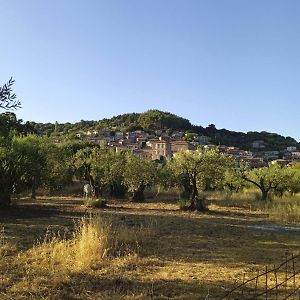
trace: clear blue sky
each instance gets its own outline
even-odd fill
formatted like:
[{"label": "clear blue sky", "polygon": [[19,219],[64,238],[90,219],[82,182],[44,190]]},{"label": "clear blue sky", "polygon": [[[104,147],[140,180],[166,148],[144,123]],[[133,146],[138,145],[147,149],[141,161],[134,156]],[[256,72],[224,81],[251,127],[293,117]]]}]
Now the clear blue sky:
[{"label": "clear blue sky", "polygon": [[40,122],[96,120],[128,112],[142,112],[152,108],[168,111],[189,119],[192,123],[204,126],[213,123],[218,127],[239,131],[269,131],[291,136],[300,141],[299,121],[300,96],[300,0],[118,0],[79,0],[43,0],[0,0],[1,12],[0,84],[5,83],[11,75],[16,80],[14,90],[24,106],[16,113],[19,118]]}]

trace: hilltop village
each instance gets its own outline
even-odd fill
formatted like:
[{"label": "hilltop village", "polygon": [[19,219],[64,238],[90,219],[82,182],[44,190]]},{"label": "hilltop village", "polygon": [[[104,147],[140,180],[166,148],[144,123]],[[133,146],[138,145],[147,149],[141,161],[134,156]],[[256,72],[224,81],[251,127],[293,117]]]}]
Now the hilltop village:
[{"label": "hilltop village", "polygon": [[[93,129],[76,133],[76,139],[78,140],[100,145],[107,148],[112,149],[116,152],[128,151],[141,158],[149,160],[161,160],[170,157],[180,151],[196,151],[202,147],[207,149],[216,148],[221,152],[231,155],[238,161],[246,162],[251,167],[261,167],[266,165],[270,162],[276,161],[279,165],[284,166],[291,165],[300,161],[300,151],[298,151],[296,146],[288,146],[285,150],[281,151],[274,150],[270,151],[265,150],[267,144],[262,140],[256,140],[252,142],[252,151],[246,151],[234,146],[217,145],[211,142],[211,138],[207,136],[195,134],[186,133],[182,131],[176,131],[170,134],[162,130],[156,130],[151,134],[141,130],[136,130],[131,132],[113,131],[106,129],[100,131]],[[62,141],[58,138],[53,138],[55,143],[59,143]]]},{"label": "hilltop village", "polygon": [[41,135],[47,135],[56,143],[60,143],[66,140],[86,142],[99,145],[112,149],[117,152],[125,151],[129,151],[141,158],[149,160],[160,160],[171,156],[180,151],[197,151],[199,147],[210,148],[217,147],[220,152],[226,153],[231,155],[238,161],[243,161],[248,163],[252,167],[260,167],[265,165],[272,161],[276,161],[283,166],[292,164],[296,162],[300,161],[300,145],[296,140],[291,137],[285,137],[278,134],[265,131],[258,132],[254,131],[250,131],[246,133],[242,132],[231,131],[226,129],[217,129],[215,125],[211,124],[205,127],[194,125],[188,120],[171,113],[154,109],[141,113],[128,113],[97,121],[86,121],[82,120],[74,124],[68,123],[41,123],[29,122],[28,124],[34,133]]}]

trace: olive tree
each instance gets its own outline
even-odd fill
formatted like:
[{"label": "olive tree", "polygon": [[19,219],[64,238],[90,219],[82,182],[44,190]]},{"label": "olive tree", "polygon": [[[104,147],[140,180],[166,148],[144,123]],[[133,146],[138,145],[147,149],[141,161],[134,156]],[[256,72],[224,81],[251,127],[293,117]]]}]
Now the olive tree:
[{"label": "olive tree", "polygon": [[45,156],[46,160],[45,168],[43,171],[41,181],[41,185],[46,188],[51,192],[61,190],[66,186],[71,183],[73,178],[72,161],[72,157],[65,147],[60,146],[62,145],[57,145],[50,141],[49,138],[43,138],[40,145],[41,151]]},{"label": "olive tree", "polygon": [[179,177],[179,185],[183,186],[187,184],[190,191],[190,202],[191,200],[190,209],[193,210],[205,210],[206,208],[202,200],[199,196],[199,190],[204,190],[208,188],[212,188],[219,184],[223,180],[226,169],[233,163],[230,157],[221,153],[214,149],[210,150],[204,150],[204,149],[197,152],[178,152],[170,162],[174,173]]},{"label": "olive tree", "polygon": [[18,156],[23,158],[19,162],[19,167],[22,171],[21,181],[24,188],[31,188],[31,197],[34,198],[36,197],[36,190],[42,183],[44,175],[45,177],[46,165],[47,161],[45,152],[42,150],[41,146],[42,138],[33,135],[29,135],[24,137],[15,137],[12,142],[14,151],[20,155]]},{"label": "olive tree", "polygon": [[11,199],[12,195],[18,188],[21,182],[22,170],[20,166],[23,159],[22,155],[18,154],[13,146],[0,146],[0,206],[7,206],[11,204]]},{"label": "olive tree", "polygon": [[247,170],[241,170],[241,178],[257,187],[261,193],[261,200],[268,200],[270,196],[270,192],[273,191],[283,194],[284,190],[288,190],[289,180],[291,175],[286,168],[282,168],[277,164],[270,164],[264,167]]},{"label": "olive tree", "polygon": [[123,183],[128,189],[131,194],[131,200],[136,202],[140,201],[144,201],[145,198],[144,193],[146,187],[150,186],[156,183],[157,177],[157,167],[155,162],[151,161],[144,160],[132,154],[127,153],[126,158],[126,162],[125,166]]},{"label": "olive tree", "polygon": [[227,169],[224,175],[223,186],[225,190],[231,194],[235,192],[235,193],[239,192],[244,185],[245,181],[245,180],[241,178],[239,171],[235,168],[233,167]]},{"label": "olive tree", "polygon": [[91,162],[92,158],[92,151],[93,151],[92,147],[88,146],[81,149],[80,149],[74,154],[73,159],[73,165],[75,170],[75,174],[80,177],[85,181],[89,182],[93,189],[95,189],[95,180],[93,176],[92,175],[92,166]]},{"label": "olive tree", "polygon": [[116,153],[115,151],[96,148],[91,152],[91,173],[97,184],[103,188],[108,187],[110,192],[110,196],[120,198],[124,196],[126,192],[126,189],[123,184],[124,173],[126,160],[125,159],[125,155],[122,153]]}]

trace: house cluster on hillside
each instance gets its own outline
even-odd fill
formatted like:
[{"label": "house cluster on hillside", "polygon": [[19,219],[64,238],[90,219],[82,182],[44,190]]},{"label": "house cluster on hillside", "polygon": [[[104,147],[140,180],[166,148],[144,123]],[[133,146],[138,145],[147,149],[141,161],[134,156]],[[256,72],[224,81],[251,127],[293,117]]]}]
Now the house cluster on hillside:
[{"label": "house cluster on hillside", "polygon": [[274,151],[264,151],[266,145],[263,140],[253,141],[251,151],[247,151],[231,146],[215,145],[211,143],[210,137],[192,134],[191,141],[187,141],[184,132],[178,131],[174,132],[170,135],[161,130],[157,130],[152,134],[139,130],[124,133],[120,131],[112,132],[109,128],[99,132],[95,130],[90,130],[83,132],[77,134],[77,138],[107,147],[117,152],[129,151],[141,158],[151,160],[160,160],[171,156],[180,151],[196,151],[200,145],[206,148],[218,148],[219,151],[230,155],[238,161],[242,161],[247,163],[252,167],[260,167],[265,166],[268,162],[275,161],[283,166],[291,164],[295,162],[300,162],[300,151],[295,147],[288,147],[284,152]]}]

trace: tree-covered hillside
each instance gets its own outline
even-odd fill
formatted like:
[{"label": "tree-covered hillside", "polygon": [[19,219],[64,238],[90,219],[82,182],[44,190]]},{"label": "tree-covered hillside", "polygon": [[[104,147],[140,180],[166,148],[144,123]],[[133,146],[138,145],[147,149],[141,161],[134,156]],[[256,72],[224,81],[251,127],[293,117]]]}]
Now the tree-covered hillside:
[{"label": "tree-covered hillside", "polygon": [[218,129],[212,124],[206,127],[191,124],[189,120],[178,116],[174,114],[153,109],[142,113],[128,113],[112,117],[111,119],[104,119],[97,121],[88,121],[82,120],[74,124],[68,123],[61,124],[41,123],[30,122],[30,125],[34,127],[36,132],[42,135],[49,135],[57,133],[65,135],[80,131],[85,131],[90,129],[94,129],[99,131],[107,129],[113,132],[120,131],[124,132],[138,130],[143,130],[150,133],[158,130],[162,130],[170,133],[177,131],[187,132],[210,137],[212,143],[219,145],[235,146],[247,150],[251,150],[253,141],[262,140],[266,143],[264,150],[282,150],[289,146],[298,146],[297,141],[290,137],[285,137],[275,133],[270,133],[265,131],[259,132],[251,132],[245,133],[232,131],[224,129]]}]

